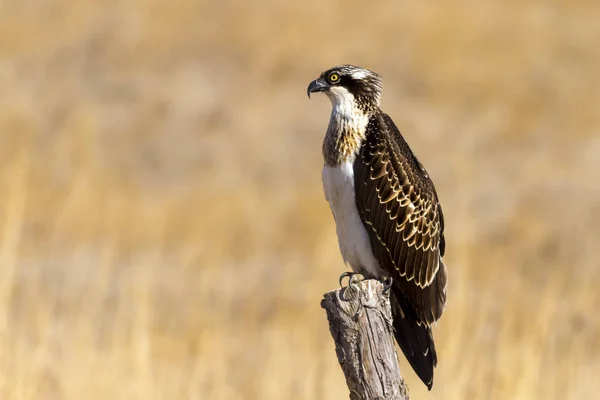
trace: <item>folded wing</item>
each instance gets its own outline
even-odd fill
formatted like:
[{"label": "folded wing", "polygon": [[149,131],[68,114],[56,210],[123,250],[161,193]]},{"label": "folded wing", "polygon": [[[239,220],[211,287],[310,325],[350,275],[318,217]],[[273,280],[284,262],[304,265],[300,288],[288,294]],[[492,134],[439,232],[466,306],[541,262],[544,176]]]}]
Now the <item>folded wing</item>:
[{"label": "folded wing", "polygon": [[445,306],[447,274],[442,259],[445,250],[443,215],[433,183],[423,167],[414,155],[390,117],[383,113],[378,113],[372,117],[367,127],[366,139],[354,163],[354,170],[357,208],[369,235],[375,256],[384,270],[394,279],[394,284],[412,307],[419,324],[431,324],[441,316]]}]

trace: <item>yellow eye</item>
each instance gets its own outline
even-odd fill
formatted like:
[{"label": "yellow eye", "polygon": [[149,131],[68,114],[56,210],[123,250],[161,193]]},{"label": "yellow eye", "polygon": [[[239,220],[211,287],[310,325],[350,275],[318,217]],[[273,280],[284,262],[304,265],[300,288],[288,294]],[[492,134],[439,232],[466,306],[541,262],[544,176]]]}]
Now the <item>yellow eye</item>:
[{"label": "yellow eye", "polygon": [[340,76],[336,73],[332,73],[329,77],[329,81],[333,83],[335,83],[339,81],[340,80]]}]

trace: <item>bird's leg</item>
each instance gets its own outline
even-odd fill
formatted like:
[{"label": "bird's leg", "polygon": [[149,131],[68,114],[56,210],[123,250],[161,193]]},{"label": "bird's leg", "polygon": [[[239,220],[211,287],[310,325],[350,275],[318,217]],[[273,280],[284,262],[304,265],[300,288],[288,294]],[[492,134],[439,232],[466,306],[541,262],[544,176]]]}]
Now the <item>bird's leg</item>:
[{"label": "bird's leg", "polygon": [[352,273],[349,279],[349,283],[348,286],[351,287],[356,288],[356,284],[364,280],[364,277],[359,273]]},{"label": "bird's leg", "polygon": [[348,286],[352,286],[359,282],[363,281],[364,277],[359,273],[347,271],[340,275],[339,282],[340,287],[343,287],[343,279],[347,277],[349,278],[349,282]]},{"label": "bird's leg", "polygon": [[[350,272],[344,272],[340,277],[339,281],[340,287],[344,288],[342,282],[345,277],[349,277],[349,282],[347,287],[345,288],[344,293],[348,292],[348,294],[357,294],[359,291],[359,287],[357,284],[365,279],[360,273]],[[350,296],[353,297],[353,295]]]},{"label": "bird's leg", "polygon": [[393,285],[393,278],[390,276],[382,280],[382,282],[384,287],[383,293],[386,294],[387,294],[392,287]]}]

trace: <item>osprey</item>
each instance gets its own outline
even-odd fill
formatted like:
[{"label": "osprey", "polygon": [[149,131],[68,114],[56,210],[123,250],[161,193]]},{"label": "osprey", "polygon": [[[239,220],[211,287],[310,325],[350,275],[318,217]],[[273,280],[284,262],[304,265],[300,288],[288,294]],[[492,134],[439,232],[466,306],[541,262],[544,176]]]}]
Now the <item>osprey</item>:
[{"label": "osprey", "polygon": [[350,265],[353,271],[366,277],[392,281],[389,285],[395,338],[416,373],[431,391],[433,383],[433,370],[438,362],[431,327],[442,315],[446,301],[447,270],[442,259],[445,249],[443,214],[433,182],[423,166],[415,156],[391,118],[380,109],[382,79],[377,73],[351,65],[341,65],[323,72],[319,78],[310,83],[307,93],[324,92],[332,102],[332,113],[323,144],[324,166],[322,176],[325,195],[334,216],[340,250],[345,263]]}]

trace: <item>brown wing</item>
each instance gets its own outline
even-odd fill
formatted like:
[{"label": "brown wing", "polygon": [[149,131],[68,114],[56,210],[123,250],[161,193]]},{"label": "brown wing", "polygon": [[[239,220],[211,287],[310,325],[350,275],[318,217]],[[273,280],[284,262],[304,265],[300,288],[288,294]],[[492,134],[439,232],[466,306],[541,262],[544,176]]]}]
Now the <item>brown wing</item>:
[{"label": "brown wing", "polygon": [[382,268],[394,278],[395,284],[407,298],[421,323],[431,324],[441,316],[445,305],[447,273],[441,257],[444,252],[443,219],[442,212],[434,186],[426,171],[413,154],[390,117],[383,113],[378,113],[371,118],[367,127],[366,139],[355,161],[354,166],[357,208],[369,234],[374,253]]}]

